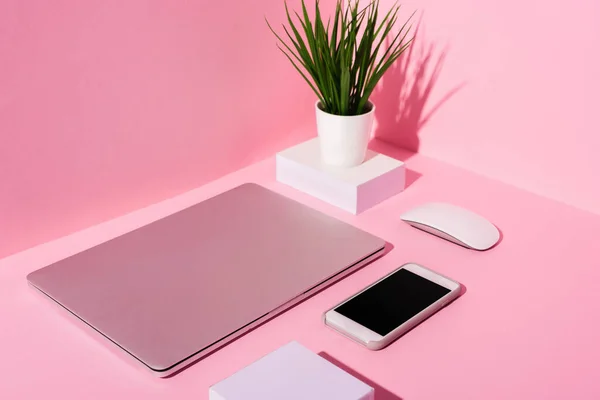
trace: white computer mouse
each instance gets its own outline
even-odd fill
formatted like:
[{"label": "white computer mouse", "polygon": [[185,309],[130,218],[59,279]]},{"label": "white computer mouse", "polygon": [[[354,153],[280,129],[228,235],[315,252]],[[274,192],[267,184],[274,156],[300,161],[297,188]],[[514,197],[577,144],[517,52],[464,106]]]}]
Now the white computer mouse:
[{"label": "white computer mouse", "polygon": [[460,207],[450,204],[438,202],[430,202],[412,209],[402,215],[401,219],[412,226],[465,247],[477,250],[486,250],[494,246],[500,240],[500,232],[493,224],[483,217],[475,213]]}]

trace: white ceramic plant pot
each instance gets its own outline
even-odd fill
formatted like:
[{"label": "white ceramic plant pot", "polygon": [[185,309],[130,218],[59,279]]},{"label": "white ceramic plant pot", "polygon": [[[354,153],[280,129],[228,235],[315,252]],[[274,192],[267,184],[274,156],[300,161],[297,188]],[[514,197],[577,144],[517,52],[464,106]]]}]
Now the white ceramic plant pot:
[{"label": "white ceramic plant pot", "polygon": [[327,113],[320,108],[320,103],[318,100],[315,105],[316,111],[316,117],[317,129],[320,145],[322,161],[326,164],[341,167],[351,167],[359,165],[364,161],[369,141],[374,119],[375,106],[369,102],[371,109],[367,113],[353,116],[342,116]]}]

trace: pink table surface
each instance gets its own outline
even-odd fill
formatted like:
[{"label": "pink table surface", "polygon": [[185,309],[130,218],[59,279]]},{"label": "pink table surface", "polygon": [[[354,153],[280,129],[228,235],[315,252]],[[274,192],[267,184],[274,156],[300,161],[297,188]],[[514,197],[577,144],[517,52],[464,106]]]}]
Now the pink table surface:
[{"label": "pink table surface", "polygon": [[[407,160],[412,184],[402,193],[356,217],[274,181],[274,160],[270,159],[234,173],[186,194],[4,259],[0,263],[0,399],[207,399],[209,386],[293,339],[348,369],[376,387],[376,400],[449,399],[600,399],[600,269],[597,262],[600,255],[600,217],[436,161],[416,155]],[[276,318],[172,378],[158,379],[139,369],[91,335],[27,286],[25,278],[27,273],[245,182],[255,182],[382,237],[393,245],[393,249],[382,258]],[[467,291],[461,298],[383,351],[371,352],[327,329],[320,320],[322,311],[409,260],[420,263],[464,283]],[[411,228],[398,220],[401,212],[431,199],[452,202],[483,214],[501,228],[504,240],[489,252],[473,252]]]}]

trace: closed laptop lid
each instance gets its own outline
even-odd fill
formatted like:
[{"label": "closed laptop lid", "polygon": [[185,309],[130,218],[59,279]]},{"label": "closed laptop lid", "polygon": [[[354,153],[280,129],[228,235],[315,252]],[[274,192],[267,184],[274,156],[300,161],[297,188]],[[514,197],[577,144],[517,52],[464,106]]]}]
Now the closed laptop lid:
[{"label": "closed laptop lid", "polygon": [[31,284],[122,348],[154,371],[165,371],[259,318],[361,260],[381,250],[386,243],[379,238],[255,184],[244,184],[186,209],[34,272],[27,277]]}]

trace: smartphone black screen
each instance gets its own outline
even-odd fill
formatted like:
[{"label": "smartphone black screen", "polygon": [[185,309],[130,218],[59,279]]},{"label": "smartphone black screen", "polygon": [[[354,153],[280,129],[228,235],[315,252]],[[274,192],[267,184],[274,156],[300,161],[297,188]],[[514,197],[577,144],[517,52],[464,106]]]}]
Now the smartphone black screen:
[{"label": "smartphone black screen", "polygon": [[384,336],[450,292],[450,290],[403,268],[394,273],[360,294],[335,309],[335,311],[380,335]]}]

